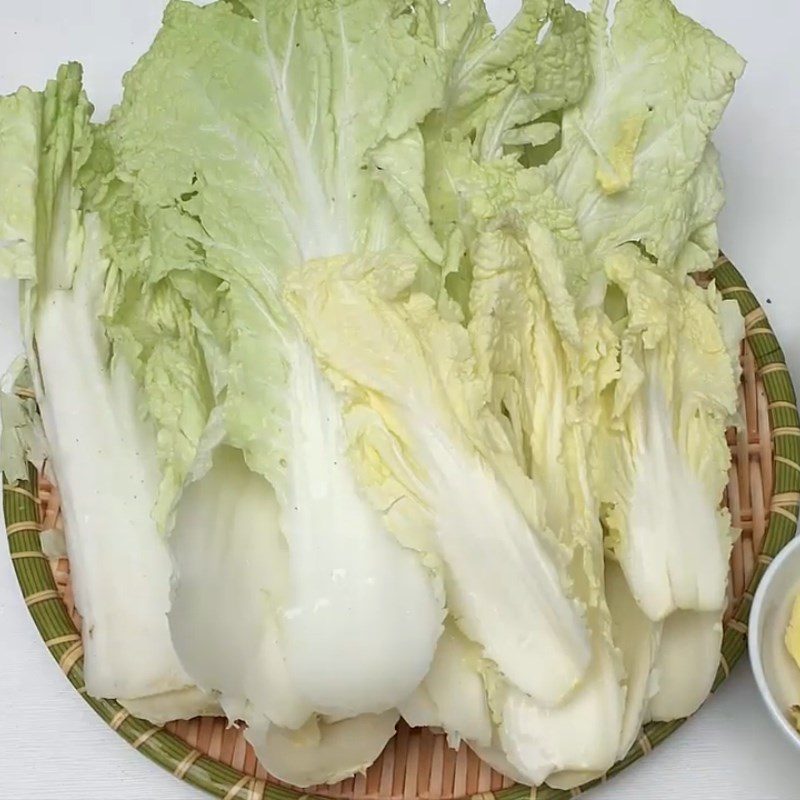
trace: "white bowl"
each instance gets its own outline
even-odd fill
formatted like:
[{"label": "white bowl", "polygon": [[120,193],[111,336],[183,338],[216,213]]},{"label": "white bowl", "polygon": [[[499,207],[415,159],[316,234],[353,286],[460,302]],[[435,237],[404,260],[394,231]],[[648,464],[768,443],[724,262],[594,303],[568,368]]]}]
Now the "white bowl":
[{"label": "white bowl", "polygon": [[791,706],[800,704],[800,671],[789,655],[784,644],[784,637],[795,598],[800,591],[800,536],[785,546],[768,568],[759,585],[750,612],[748,632],[748,651],[753,673],[761,696],[774,721],[794,744],[800,749],[800,735],[791,721],[788,713]]}]

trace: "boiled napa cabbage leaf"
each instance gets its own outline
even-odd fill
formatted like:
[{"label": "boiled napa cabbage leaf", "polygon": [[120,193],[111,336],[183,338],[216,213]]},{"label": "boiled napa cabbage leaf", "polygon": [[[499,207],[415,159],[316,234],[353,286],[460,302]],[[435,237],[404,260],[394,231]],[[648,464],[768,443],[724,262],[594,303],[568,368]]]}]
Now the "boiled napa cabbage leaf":
[{"label": "boiled napa cabbage leaf", "polygon": [[595,0],[589,19],[592,84],[579,103],[564,115],[561,149],[547,166],[554,179],[557,193],[575,212],[579,228],[589,251],[603,256],[626,242],[638,242],[658,261],[670,267],[679,262],[685,270],[710,268],[716,256],[715,221],[723,200],[716,155],[708,139],[718,123],[745,64],[733,48],[693,20],[679,13],[669,0],[620,0],[614,6],[614,20],[609,27],[607,0]]},{"label": "boiled napa cabbage leaf", "polygon": [[437,3],[433,27],[438,47],[445,53],[446,84],[442,104],[428,115],[421,127],[425,145],[426,187],[434,231],[443,247],[442,285],[447,288],[444,296],[456,304],[441,301],[442,310],[457,317],[469,315],[467,299],[471,277],[471,263],[466,251],[470,241],[469,226],[464,223],[469,203],[465,185],[473,163],[490,164],[505,160],[514,165],[557,144],[560,137],[560,113],[580,99],[589,81],[586,17],[561,0],[524,0],[517,15],[503,31],[496,32],[481,1],[461,3]]},{"label": "boiled napa cabbage leaf", "polygon": [[690,277],[675,281],[657,271],[633,245],[619,249],[608,261],[609,277],[625,292],[628,309],[622,340],[620,381],[615,385],[609,423],[603,427],[607,468],[599,471],[599,492],[605,503],[610,546],[621,564],[635,598],[650,619],[661,620],[677,609],[721,612],[726,596],[728,561],[732,540],[729,516],[718,509],[731,461],[724,431],[737,412],[739,368],[732,360],[720,307],[731,301],[722,301],[714,288],[700,289]]},{"label": "boiled napa cabbage leaf", "polygon": [[661,642],[654,667],[654,677],[658,688],[648,705],[645,720],[666,721],[691,716],[709,696],[719,668],[723,629],[719,612],[676,611],[664,621]]},{"label": "boiled napa cabbage leaf", "polygon": [[279,509],[274,490],[265,479],[247,469],[240,451],[222,446],[214,452],[212,469],[185,489],[169,541],[173,567],[169,621],[171,636],[182,663],[198,684],[216,696],[230,721],[242,720],[251,725],[275,724],[292,730],[301,727],[314,712],[309,700],[300,694],[287,668],[280,618],[288,593],[288,552],[279,527]]},{"label": "boiled napa cabbage leaf", "polygon": [[[573,592],[585,608],[593,642],[592,663],[579,688],[559,706],[551,709],[508,687],[496,687],[490,698],[499,723],[499,741],[509,762],[531,782],[570,788],[610,768],[617,750],[608,744],[619,735],[623,714],[622,666],[611,635],[611,622],[603,591],[603,558],[598,499],[593,495],[591,469],[595,427],[601,415],[599,395],[615,373],[613,336],[601,310],[602,293],[595,290],[599,271],[586,256],[568,209],[555,197],[541,170],[523,171],[505,166],[504,191],[493,192],[497,170],[482,168],[483,180],[477,180],[472,214],[478,219],[471,253],[473,264],[469,331],[491,388],[491,401],[497,417],[503,421],[520,463],[540,492],[547,522],[570,559],[568,573]],[[578,726],[577,719],[605,719],[605,736],[599,737],[593,725]]]},{"label": "boiled napa cabbage leaf", "polygon": [[400,705],[399,711],[408,724],[414,727],[428,727],[441,728],[447,733],[449,747],[457,749],[462,741],[468,741],[473,749],[490,746],[492,741],[492,722],[482,675],[483,664],[479,647],[464,636],[454,622],[449,620],[439,641],[433,663],[425,679],[412,697]]},{"label": "boiled napa cabbage leaf", "polygon": [[[387,710],[410,695],[429,669],[445,612],[430,575],[418,558],[385,532],[351,473],[340,400],[324,378],[284,307],[280,292],[281,280],[307,258],[391,245],[421,260],[438,257],[427,224],[422,168],[413,160],[423,145],[415,126],[442,95],[440,60],[421,12],[426,3],[400,4],[363,0],[345,5],[299,1],[279,6],[267,2],[219,3],[200,9],[188,3],[171,2],[154,46],[127,78],[124,101],[103,133],[103,144],[115,165],[114,176],[97,198],[126,287],[152,296],[166,280],[189,307],[210,382],[203,427],[182,425],[183,391],[173,375],[180,368],[158,369],[144,350],[137,355],[144,373],[157,369],[164,389],[149,410],[159,428],[163,462],[176,466],[171,443],[178,435],[186,454],[163,487],[159,518],[166,529],[183,483],[201,476],[208,463],[207,442],[217,440],[242,451],[247,466],[271,483],[281,509],[280,525],[288,550],[288,593],[281,619],[287,663],[299,690],[316,711],[338,717]],[[111,319],[121,336],[139,342],[138,324],[121,303]],[[352,661],[368,629],[382,634],[370,657]],[[190,375],[196,373],[193,354],[176,359]],[[188,284],[190,275],[207,284],[202,297]],[[126,208],[138,228],[123,226]]]},{"label": "boiled napa cabbage leaf", "polygon": [[333,722],[310,720],[301,730],[289,731],[273,726],[265,728],[248,728],[245,733],[248,742],[252,745],[261,764],[274,776],[293,785],[303,787],[324,783],[336,783],[357,773],[363,773],[376,759],[394,734],[399,715],[394,711],[387,711],[379,715],[365,715]]},{"label": "boiled napa cabbage leaf", "polygon": [[32,382],[30,371],[24,358],[20,357],[13,363],[0,383],[0,419],[2,426],[0,433],[0,466],[7,482],[12,485],[29,479],[29,464],[33,464],[37,469],[43,469],[47,460],[47,446],[46,437],[33,394]]},{"label": "boiled napa cabbage leaf", "polygon": [[[15,227],[17,239],[3,253],[11,257],[3,264],[22,280],[22,317],[31,373],[47,443],[48,457],[60,489],[76,605],[82,615],[86,689],[92,696],[133,699],[191,691],[192,681],[178,662],[168,631],[170,561],[167,549],[151,517],[158,481],[154,429],[138,415],[139,390],[125,361],[118,356],[102,324],[110,266],[101,252],[101,231],[98,216],[83,213],[77,175],[91,148],[90,106],[81,88],[81,69],[74,64],[63,67],[42,93],[23,91],[0,102],[3,135],[0,139],[0,162],[12,171],[2,173],[3,179],[24,178],[24,182],[3,187],[0,217]],[[212,701],[198,692],[169,707],[170,716],[208,711]],[[88,407],[75,401],[82,397],[91,398]],[[13,418],[5,438],[13,433]]]},{"label": "boiled napa cabbage leaf", "polygon": [[[657,658],[663,653],[661,648],[664,623],[651,621],[639,607],[628,586],[624,573],[618,564],[610,560],[606,562],[605,580],[606,596],[612,619],[614,643],[621,651],[625,673],[625,709],[621,734],[617,754],[617,760],[625,757],[637,739],[644,721],[648,718],[648,705],[658,689],[660,671],[655,668]],[[689,670],[693,669],[694,663],[687,661],[683,668]]]},{"label": "boiled napa cabbage leaf", "polygon": [[536,506],[537,491],[515,464],[506,436],[486,404],[484,382],[479,378],[466,329],[439,316],[432,298],[411,291],[416,269],[407,259],[375,256],[313,262],[287,279],[287,299],[317,357],[345,401],[345,420],[360,481],[397,539],[419,551],[444,580],[448,606],[460,628],[512,683],[549,705],[557,703],[579,683],[589,661],[589,642],[580,612],[566,594],[562,557]]},{"label": "boiled napa cabbage leaf", "polygon": [[610,546],[619,560],[638,603],[653,620],[660,620],[676,609],[722,610],[731,535],[728,521],[717,512],[729,460],[724,434],[736,408],[737,367],[730,365],[730,341],[724,320],[733,317],[713,288],[698,290],[686,273],[711,267],[717,251],[715,220],[723,199],[716,155],[708,140],[726,105],[744,63],[726,43],[675,10],[667,0],[620,0],[609,32],[605,2],[594,3],[590,17],[593,84],[578,105],[564,115],[562,148],[545,167],[556,193],[572,211],[589,256],[603,264],[613,289],[624,297],[624,307],[613,312],[621,340],[620,373],[600,432],[605,438],[597,474]]},{"label": "boiled napa cabbage leaf", "polygon": [[215,717],[224,714],[223,710],[213,695],[194,686],[186,688],[132,699],[118,699],[119,704],[133,715],[157,725],[164,725],[175,720],[189,720],[201,716]]}]

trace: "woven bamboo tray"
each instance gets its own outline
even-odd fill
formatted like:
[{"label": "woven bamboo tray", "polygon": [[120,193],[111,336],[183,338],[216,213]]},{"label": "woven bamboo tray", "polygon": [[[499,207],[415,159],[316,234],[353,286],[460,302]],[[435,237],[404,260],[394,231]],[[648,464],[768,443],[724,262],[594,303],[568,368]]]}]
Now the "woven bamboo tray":
[{"label": "woven bamboo tray", "polygon": [[[378,761],[365,774],[333,786],[320,786],[302,792],[273,779],[262,770],[240,732],[216,718],[173,723],[161,728],[132,716],[116,702],[91,698],[85,692],[79,616],[73,604],[67,559],[50,562],[42,552],[39,531],[60,524],[58,491],[31,468],[29,480],[16,486],[4,485],[4,508],[11,558],[28,608],[46,644],[73,686],[107,723],[138,750],[182,779],[226,800],[295,800],[315,795],[356,800],[450,800],[483,794],[482,800],[567,800],[593,784],[571,791],[517,786],[485,765],[463,745],[457,753],[447,748],[444,736],[431,730],[410,729],[402,724]],[[742,353],[743,374],[740,397],[745,426],[727,433],[733,461],[725,501],[742,535],[734,547],[730,563],[729,600],[720,663],[714,690],[724,681],[745,649],[747,622],[754,591],[768,563],[795,534],[800,493],[800,425],[793,386],[780,347],[762,309],[735,268],[721,256],[712,275],[724,296],[737,299],[747,324]],[[630,753],[602,778],[601,782],[636,761],[681,726],[682,720],[647,725]]]}]

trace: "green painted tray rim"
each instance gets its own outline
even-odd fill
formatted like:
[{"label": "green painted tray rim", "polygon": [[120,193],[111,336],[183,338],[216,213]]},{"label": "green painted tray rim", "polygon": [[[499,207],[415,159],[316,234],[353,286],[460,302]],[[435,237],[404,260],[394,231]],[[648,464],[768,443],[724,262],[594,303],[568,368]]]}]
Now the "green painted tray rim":
[{"label": "green painted tray rim", "polygon": [[[51,569],[41,549],[36,498],[37,474],[31,466],[29,479],[9,487],[4,480],[3,503],[11,559],[26,605],[48,649],[75,688],[102,719],[137,750],[184,781],[226,800],[316,800],[303,792],[269,784],[209,758],[168,731],[131,715],[115,701],[95,699],[86,694],[83,675],[83,661],[80,637],[58,595]],[[797,525],[800,472],[794,465],[800,464],[800,425],[794,388],[783,353],[764,312],[737,269],[722,255],[711,274],[724,297],[736,299],[745,318],[747,337],[767,394],[773,443],[774,488],[768,527],[756,568],[736,613],[725,625],[720,664],[712,692],[717,689],[746,649],[747,624],[754,593],[771,559],[794,537]],[[601,778],[575,790],[558,790],[545,786],[534,789],[519,785],[480,796],[483,800],[566,800],[624,770],[682,726],[684,719],[666,723],[649,723],[628,755]]]}]

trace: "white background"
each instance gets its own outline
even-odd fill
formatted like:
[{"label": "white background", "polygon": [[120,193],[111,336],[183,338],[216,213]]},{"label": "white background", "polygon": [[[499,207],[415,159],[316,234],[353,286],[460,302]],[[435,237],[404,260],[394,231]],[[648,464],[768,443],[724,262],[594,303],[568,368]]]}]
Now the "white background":
[{"label": "white background", "polygon": [[[800,275],[797,241],[800,224],[800,44],[797,34],[800,12],[795,0],[678,0],[678,5],[734,44],[750,63],[716,140],[722,154],[730,201],[721,221],[721,242],[763,303],[786,351],[794,378],[800,378]],[[203,797],[199,791],[181,783],[137,753],[103,724],[73,691],[47,653],[22,603],[10,564],[0,548],[0,799],[31,800],[54,796],[62,800],[177,800]],[[723,688],[683,729],[641,762],[590,795],[591,800],[658,798],[749,800],[800,798],[800,754],[781,738],[762,708],[747,663],[741,662]],[[73,59],[84,62],[89,94],[103,117],[118,97],[121,75],[145,49],[157,28],[165,0],[0,0],[0,94],[14,91],[21,83],[39,89],[62,61]],[[17,320],[13,287],[0,285],[0,369],[18,352]],[[507,20],[515,8],[514,0],[488,0],[497,21]]]}]

